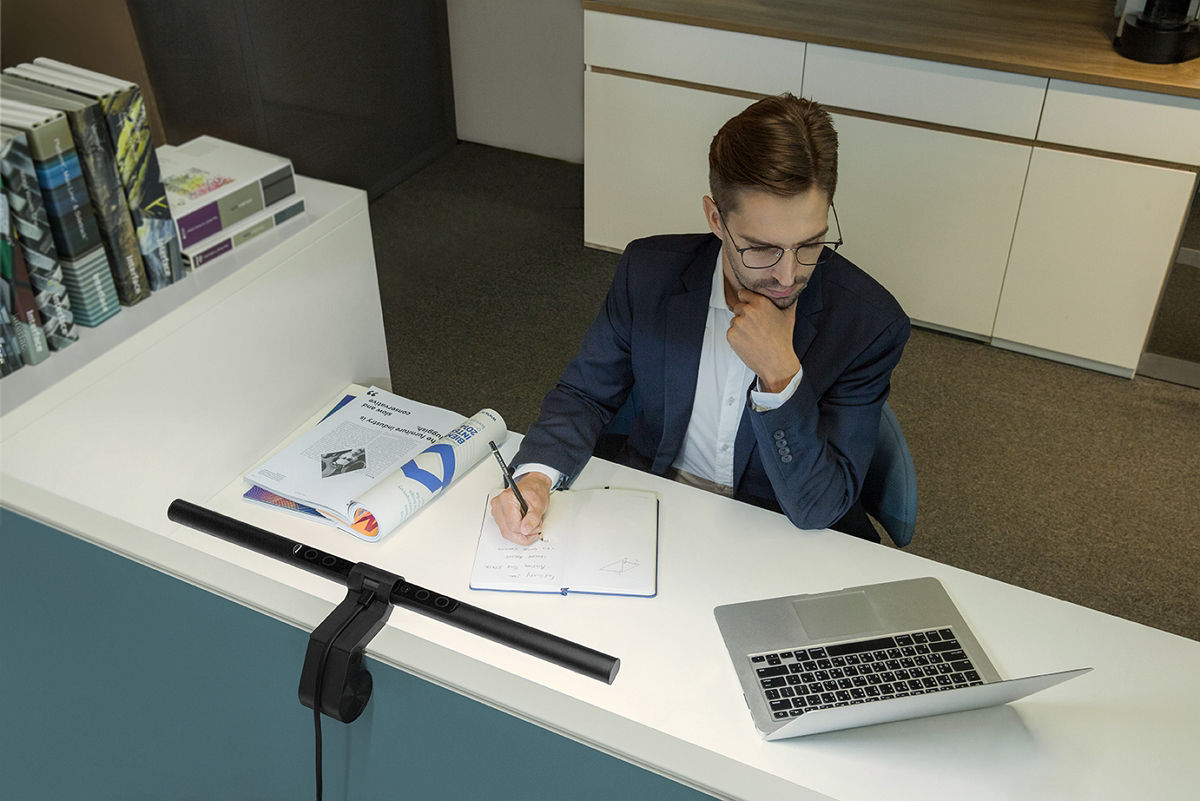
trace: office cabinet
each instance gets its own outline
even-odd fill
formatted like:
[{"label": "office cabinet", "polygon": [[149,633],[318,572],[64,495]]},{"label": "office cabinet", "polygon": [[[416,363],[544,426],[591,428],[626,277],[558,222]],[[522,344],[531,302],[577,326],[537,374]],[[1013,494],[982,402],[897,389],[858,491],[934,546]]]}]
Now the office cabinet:
[{"label": "office cabinet", "polygon": [[1180,230],[1195,178],[1193,172],[1035,147],[1026,185],[994,331],[995,344],[1016,344],[1069,355],[1120,369],[1111,371],[1131,376],[1137,365]]},{"label": "office cabinet", "polygon": [[585,35],[584,54],[585,64],[601,66],[608,69],[748,92],[774,94],[789,90],[799,93],[804,69],[806,46],[803,42],[626,16],[584,11]]},{"label": "office cabinet", "polygon": [[1176,97],[1131,90],[1053,80],[1049,84],[1038,137],[1040,141],[1189,165],[1200,165],[1200,98]]},{"label": "office cabinet", "polygon": [[707,231],[700,200],[708,191],[708,147],[715,131],[752,101],[745,98],[588,71],[585,80],[584,238],[588,245],[621,251],[631,239],[654,234]]},{"label": "office cabinet", "polygon": [[987,338],[991,334],[1031,147],[837,114],[834,118],[839,137],[839,180],[836,203],[845,241],[843,253],[888,288],[914,320]]},{"label": "office cabinet", "polygon": [[707,191],[707,148],[717,128],[759,96],[788,91],[820,101],[833,112],[840,139],[838,208],[846,242],[844,253],[892,291],[915,322],[1119,375],[1131,376],[1142,350],[1200,162],[1200,99],[1089,84],[632,16],[586,11],[585,16],[585,243],[618,250],[635,237],[667,232],[705,230],[698,199]]},{"label": "office cabinet", "polygon": [[1042,78],[842,48],[809,44],[806,53],[804,95],[828,105],[939,125],[1016,137],[1032,138],[1036,133],[1047,82]]}]

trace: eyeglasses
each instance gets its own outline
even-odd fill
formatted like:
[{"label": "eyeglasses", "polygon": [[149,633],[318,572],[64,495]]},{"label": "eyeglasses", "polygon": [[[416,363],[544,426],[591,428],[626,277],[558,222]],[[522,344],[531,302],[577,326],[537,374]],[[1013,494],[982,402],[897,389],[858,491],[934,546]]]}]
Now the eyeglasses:
[{"label": "eyeglasses", "polygon": [[[796,260],[802,266],[812,266],[822,263],[843,244],[840,226],[835,208],[831,202],[830,208],[833,214],[838,233],[837,241],[825,241],[808,243],[790,248],[783,248],[776,246],[756,246],[737,248],[734,241],[734,249],[739,255],[745,267],[749,269],[760,270],[772,268],[776,265],[787,251],[794,251]],[[729,229],[722,212],[718,209],[719,215],[727,233]],[[732,243],[732,232],[730,236]]]}]

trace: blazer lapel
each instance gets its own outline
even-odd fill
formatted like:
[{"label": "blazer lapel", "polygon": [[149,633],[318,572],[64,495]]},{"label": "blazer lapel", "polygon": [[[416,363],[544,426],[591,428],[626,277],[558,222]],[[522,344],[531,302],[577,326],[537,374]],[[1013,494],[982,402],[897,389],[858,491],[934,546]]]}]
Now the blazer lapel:
[{"label": "blazer lapel", "polygon": [[830,267],[832,259],[821,264],[816,268],[807,285],[798,298],[796,317],[793,333],[793,345],[796,353],[803,364],[807,352],[817,334],[815,323],[816,316],[823,310],[823,283],[826,272]]},{"label": "blazer lapel", "polygon": [[666,297],[663,304],[664,324],[663,352],[664,376],[664,425],[660,441],[651,470],[658,475],[664,473],[676,459],[681,448],[693,407],[699,364],[708,314],[708,304],[720,240],[713,237],[711,245],[702,249],[697,257],[682,274],[676,293]]},{"label": "blazer lapel", "polygon": [[[823,309],[823,277],[830,262],[825,262],[816,268],[808,284],[797,299],[796,317],[793,332],[793,347],[802,364],[809,348],[816,336],[817,330],[814,324],[815,317]],[[734,467],[734,487],[740,486],[756,443],[750,419],[752,412],[749,404],[748,393],[757,384],[755,379],[747,389],[747,401],[735,440]]]}]

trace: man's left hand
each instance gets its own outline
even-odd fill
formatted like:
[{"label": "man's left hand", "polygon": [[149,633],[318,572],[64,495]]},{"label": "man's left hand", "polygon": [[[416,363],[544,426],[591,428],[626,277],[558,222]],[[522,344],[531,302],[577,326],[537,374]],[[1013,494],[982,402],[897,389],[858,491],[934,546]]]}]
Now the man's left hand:
[{"label": "man's left hand", "polygon": [[797,307],[794,303],[785,309],[779,309],[769,298],[740,287],[737,292],[738,301],[733,307],[734,317],[727,332],[727,339],[736,354],[758,377],[763,391],[778,392],[783,390],[801,368],[800,362],[794,351],[792,341]]}]

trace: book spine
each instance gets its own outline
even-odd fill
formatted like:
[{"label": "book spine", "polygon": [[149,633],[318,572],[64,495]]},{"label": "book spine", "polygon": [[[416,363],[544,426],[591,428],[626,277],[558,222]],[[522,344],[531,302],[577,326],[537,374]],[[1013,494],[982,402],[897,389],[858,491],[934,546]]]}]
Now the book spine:
[{"label": "book spine", "polygon": [[232,250],[233,244],[231,237],[223,237],[222,239],[198,252],[193,253],[185,250],[182,256],[191,269],[195,269]]},{"label": "book spine", "polygon": [[274,224],[278,226],[292,219],[300,216],[304,213],[306,208],[305,199],[299,196],[295,201],[287,204],[273,215]]},{"label": "book spine", "polygon": [[120,311],[121,306],[106,265],[103,251],[99,248],[77,260],[63,259],[64,282],[65,282],[75,323],[89,327],[97,326]]},{"label": "book spine", "polygon": [[[219,185],[204,195],[208,202],[181,214],[177,205],[175,214],[182,247],[186,255],[188,249],[218,235],[223,231],[247,219],[284,200],[296,191],[292,165],[288,162],[262,177],[249,181],[231,182],[223,186]],[[185,169],[178,164],[179,173],[168,175],[164,180],[169,190],[186,196],[191,189],[189,182],[195,180],[193,173],[202,172],[205,167]],[[219,180],[230,180],[215,176]]]},{"label": "book spine", "polygon": [[19,369],[24,365],[20,350],[20,342],[17,336],[15,327],[6,305],[0,302],[0,377],[6,376]]},{"label": "book spine", "polygon": [[11,315],[7,276],[14,272],[12,265],[14,244],[10,236],[11,231],[7,196],[0,191],[0,275],[2,283],[0,287],[0,377],[6,376],[23,366],[20,342]]},{"label": "book spine", "polygon": [[[0,160],[0,178],[11,215],[12,237],[19,246],[25,270],[35,292],[33,296],[35,306],[39,311],[46,339],[53,350],[60,350],[78,340],[78,334],[70,310],[70,304],[62,279],[61,266],[32,158],[26,143],[26,134],[22,133],[10,141]],[[18,320],[18,324],[28,324],[28,319]],[[15,318],[20,317],[11,309]]]},{"label": "book spine", "polygon": [[221,236],[217,241],[205,242],[202,249],[195,248],[183,250],[183,257],[192,270],[203,265],[287,221],[302,214],[305,210],[305,199],[301,196],[285,204],[281,208],[250,226],[232,233],[227,236]]},{"label": "book spine", "polygon": [[290,162],[276,171],[264,177],[260,182],[265,207],[269,207],[295,193],[295,184],[293,168]]},{"label": "book spine", "polygon": [[138,236],[147,276],[152,290],[160,289],[184,277],[186,273],[181,257],[179,241],[161,179],[140,89],[136,87],[104,96],[101,100],[114,150],[116,169],[124,187],[130,211]]},{"label": "book spine", "polygon": [[264,209],[262,193],[259,185],[256,181],[219,197],[192,212],[182,216],[177,220],[182,246],[185,248],[216,234],[234,224]]},{"label": "book spine", "polygon": [[98,104],[93,104],[77,112],[66,112],[84,168],[84,174],[92,199],[101,238],[115,282],[120,302],[124,305],[133,305],[150,296],[150,288],[127,200],[115,164],[108,129]]},{"label": "book spine", "polygon": [[37,310],[33,291],[20,249],[9,247],[6,251],[8,259],[0,264],[0,271],[5,297],[4,304],[10,315],[18,342],[23,365],[36,365],[51,355],[40,315]]},{"label": "book spine", "polygon": [[41,187],[55,244],[60,256],[77,257],[101,246],[94,210],[87,189],[78,155],[65,116],[60,116],[50,122],[27,130],[29,152],[32,156],[38,182]]}]

